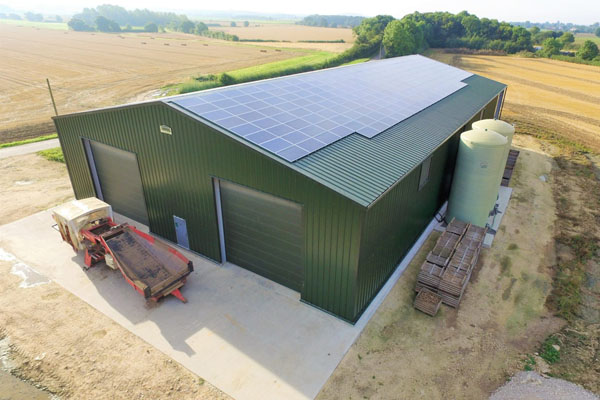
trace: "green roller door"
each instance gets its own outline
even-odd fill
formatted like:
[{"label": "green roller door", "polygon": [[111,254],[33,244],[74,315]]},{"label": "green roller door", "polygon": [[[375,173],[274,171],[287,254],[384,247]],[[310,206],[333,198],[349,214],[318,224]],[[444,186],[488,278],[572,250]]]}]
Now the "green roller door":
[{"label": "green roller door", "polygon": [[302,220],[302,206],[296,203],[229,182],[221,181],[220,187],[226,255],[228,261],[247,269],[297,291],[301,291],[304,280],[303,235]]},{"label": "green roller door", "polygon": [[113,210],[134,220],[148,225],[149,223],[136,154],[93,141],[89,141],[86,145],[93,175],[98,179],[94,179],[100,190],[96,189],[98,197],[112,206]]}]

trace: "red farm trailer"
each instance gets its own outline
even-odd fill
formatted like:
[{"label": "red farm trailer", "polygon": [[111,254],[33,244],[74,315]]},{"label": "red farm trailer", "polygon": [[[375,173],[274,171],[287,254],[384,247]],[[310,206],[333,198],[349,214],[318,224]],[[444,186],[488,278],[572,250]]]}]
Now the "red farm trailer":
[{"label": "red farm trailer", "polygon": [[180,291],[188,276],[193,270],[193,263],[171,246],[127,224],[116,224],[113,219],[112,210],[109,205],[95,198],[72,201],[54,209],[53,216],[63,239],[73,247],[75,251],[83,250],[85,254],[83,270],[86,270],[104,260],[109,267],[119,270],[125,279],[133,288],[147,299],[155,301],[171,294],[183,302],[187,302]]}]

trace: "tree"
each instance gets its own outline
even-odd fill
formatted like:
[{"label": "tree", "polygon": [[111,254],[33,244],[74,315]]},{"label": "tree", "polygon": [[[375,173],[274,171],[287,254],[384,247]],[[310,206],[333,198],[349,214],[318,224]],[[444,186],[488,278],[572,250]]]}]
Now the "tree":
[{"label": "tree", "polygon": [[529,29],[529,30],[533,36],[534,35],[535,35],[539,33],[540,32],[540,28],[536,26],[534,26]]},{"label": "tree", "polygon": [[598,47],[594,42],[590,40],[586,40],[579,50],[578,50],[576,55],[581,58],[585,60],[591,60],[598,56],[600,52]]},{"label": "tree", "polygon": [[596,28],[595,32],[595,36],[600,37],[600,27]]},{"label": "tree", "polygon": [[243,25],[244,27],[248,27],[249,25],[249,21],[244,21]]},{"label": "tree", "polygon": [[554,33],[551,31],[542,31],[534,35],[533,42],[537,44],[542,44],[546,39],[550,38],[554,38]]},{"label": "tree", "polygon": [[467,35],[470,36],[476,36],[480,34],[481,32],[481,22],[477,16],[473,15],[468,15],[468,16],[463,17],[461,22],[466,31]]},{"label": "tree", "polygon": [[30,21],[40,22],[43,21],[43,15],[41,14],[31,12],[27,12],[24,14],[26,19]]},{"label": "tree", "polygon": [[179,31],[186,33],[192,33],[194,30],[196,26],[192,21],[186,19],[181,23],[179,27]]},{"label": "tree", "polygon": [[561,43],[563,47],[567,45],[568,44],[573,43],[575,40],[574,35],[570,32],[564,32],[558,39]]},{"label": "tree", "polygon": [[55,21],[61,23],[59,22],[63,22],[63,18],[59,15],[56,15],[55,17]]},{"label": "tree", "polygon": [[416,28],[416,25],[411,21],[394,20],[386,26],[383,36],[383,44],[386,51],[386,56],[392,57],[412,54],[418,51],[418,45],[417,40],[413,32]]},{"label": "tree", "polygon": [[94,31],[94,28],[86,24],[83,20],[76,18],[72,18],[68,23],[69,28],[75,31]]},{"label": "tree", "polygon": [[147,32],[158,32],[158,27],[156,23],[150,22],[151,23],[147,23],[144,27],[144,31]]},{"label": "tree", "polygon": [[557,39],[551,38],[547,38],[543,43],[543,47],[541,51],[541,52],[544,56],[549,57],[552,55],[556,55],[559,54],[562,47],[561,42],[560,43]]},{"label": "tree", "polygon": [[394,21],[394,17],[387,15],[377,15],[379,16],[364,19],[361,24],[354,28],[353,30],[357,38],[356,42],[359,44],[364,44],[381,41],[386,27],[390,22]]},{"label": "tree", "polygon": [[236,27],[237,25],[235,21],[231,21],[230,26],[232,27]]},{"label": "tree", "polygon": [[195,33],[200,35],[201,34],[204,32],[209,30],[208,26],[204,23],[202,22],[198,22],[196,25],[195,29]]},{"label": "tree", "polygon": [[230,75],[226,73],[222,73],[219,77],[219,82],[225,86],[235,84],[236,82],[235,78],[234,78]]},{"label": "tree", "polygon": [[102,16],[98,16],[95,21],[96,27],[98,31],[103,32],[120,32],[121,30],[119,25],[114,21]]}]

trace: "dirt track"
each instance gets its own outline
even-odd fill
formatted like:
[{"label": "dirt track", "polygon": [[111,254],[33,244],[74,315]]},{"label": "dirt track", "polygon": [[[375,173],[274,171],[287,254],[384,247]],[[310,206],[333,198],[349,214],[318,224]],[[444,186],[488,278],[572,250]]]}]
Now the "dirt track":
[{"label": "dirt track", "polygon": [[295,51],[276,51],[269,49],[265,52],[255,46],[209,39],[194,35],[176,34],[109,34],[40,29],[0,23],[0,50],[4,56],[0,69],[0,143],[44,134],[54,131],[51,118],[53,111],[45,80],[49,77],[60,114],[128,102],[132,99],[139,100],[165,85],[183,81],[193,75],[220,72],[289,58],[302,54]]}]

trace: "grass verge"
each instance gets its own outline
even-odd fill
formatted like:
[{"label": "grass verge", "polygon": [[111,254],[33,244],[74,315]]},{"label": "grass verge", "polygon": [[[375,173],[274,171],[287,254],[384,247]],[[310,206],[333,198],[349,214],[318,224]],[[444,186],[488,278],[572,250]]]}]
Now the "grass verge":
[{"label": "grass verge", "polygon": [[317,69],[322,65],[337,56],[330,52],[320,51],[297,57],[231,71],[218,75],[206,75],[195,78],[170,88],[169,92],[183,94],[232,84],[241,83],[262,79],[266,79],[301,72]]},{"label": "grass verge", "polygon": [[42,22],[23,20],[0,19],[0,23],[2,23],[11,25],[15,25],[27,27],[42,28],[60,30],[68,30],[68,26],[67,23],[59,22]]},{"label": "grass verge", "polygon": [[58,162],[65,163],[65,161],[64,156],[60,147],[55,147],[57,148],[54,148],[43,150],[36,153],[50,161],[54,161]]},{"label": "grass verge", "polygon": [[164,88],[167,95],[180,94],[222,86],[226,86],[236,84],[317,70],[366,61],[379,47],[379,42],[374,41],[364,44],[356,44],[351,48],[339,54],[323,51],[315,51],[303,56],[227,72],[217,75],[206,75],[194,78],[182,84],[169,86]]},{"label": "grass verge", "polygon": [[5,143],[0,144],[0,149],[3,148],[12,147],[26,144],[38,142],[53,139],[58,137],[57,134],[49,134],[51,135],[46,135],[34,138],[17,141]]}]

